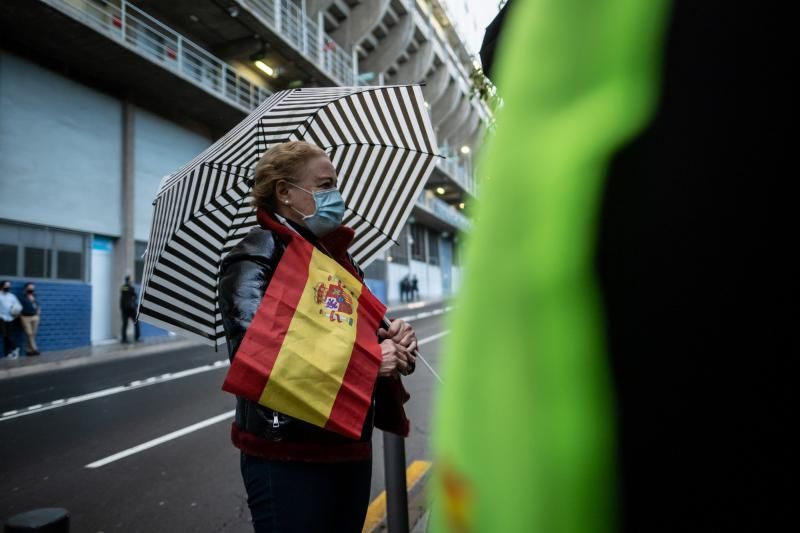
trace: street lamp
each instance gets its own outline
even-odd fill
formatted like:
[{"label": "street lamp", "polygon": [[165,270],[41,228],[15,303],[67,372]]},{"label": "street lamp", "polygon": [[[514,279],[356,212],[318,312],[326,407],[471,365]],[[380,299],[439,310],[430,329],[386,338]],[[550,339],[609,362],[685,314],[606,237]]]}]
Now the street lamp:
[{"label": "street lamp", "polygon": [[463,145],[460,149],[461,154],[466,155],[470,154],[471,152],[471,150],[469,146],[467,145]]}]

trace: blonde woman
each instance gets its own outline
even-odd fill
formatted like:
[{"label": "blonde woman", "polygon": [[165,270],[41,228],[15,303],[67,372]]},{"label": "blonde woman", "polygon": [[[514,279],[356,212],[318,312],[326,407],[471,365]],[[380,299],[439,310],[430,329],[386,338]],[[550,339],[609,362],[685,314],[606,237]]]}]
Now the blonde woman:
[{"label": "blonde woman", "polygon": [[[382,360],[378,381],[360,438],[351,439],[259,405],[250,400],[238,396],[231,440],[241,451],[241,468],[255,531],[308,532],[361,532],[369,500],[371,469],[371,438],[373,426],[404,435],[408,434],[408,422],[401,406],[407,398],[398,377],[412,372],[417,341],[414,331],[407,323],[397,320],[388,329],[375,332],[381,341]],[[299,235],[363,281],[363,274],[346,251],[354,232],[341,224],[346,207],[337,187],[336,170],[324,150],[305,142],[295,141],[272,146],[262,157],[256,167],[253,193],[259,224],[226,257],[221,266],[219,289],[220,307],[230,358],[234,358],[281,258],[287,233]]]}]

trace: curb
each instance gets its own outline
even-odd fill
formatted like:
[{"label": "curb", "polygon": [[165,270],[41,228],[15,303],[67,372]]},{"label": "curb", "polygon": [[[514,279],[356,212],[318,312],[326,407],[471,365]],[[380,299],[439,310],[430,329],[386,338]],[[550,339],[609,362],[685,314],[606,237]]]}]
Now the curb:
[{"label": "curb", "polygon": [[[431,473],[433,468],[432,466],[425,471],[421,478],[408,489],[408,506],[409,530],[415,529],[424,518],[427,511],[427,485],[431,478]],[[365,527],[361,533],[383,533],[388,531],[387,517],[385,512],[378,523],[369,528]]]},{"label": "curb", "polygon": [[439,305],[446,307],[452,305],[453,298],[447,298],[445,299],[422,300],[413,302],[403,303],[396,302],[391,305],[387,305],[387,314],[418,310]]},{"label": "curb", "polygon": [[49,361],[20,367],[0,370],[0,380],[84,366],[154,354],[174,351],[196,346],[203,346],[202,343],[188,339],[155,344],[133,348],[121,349],[100,354],[80,356],[53,361]]}]

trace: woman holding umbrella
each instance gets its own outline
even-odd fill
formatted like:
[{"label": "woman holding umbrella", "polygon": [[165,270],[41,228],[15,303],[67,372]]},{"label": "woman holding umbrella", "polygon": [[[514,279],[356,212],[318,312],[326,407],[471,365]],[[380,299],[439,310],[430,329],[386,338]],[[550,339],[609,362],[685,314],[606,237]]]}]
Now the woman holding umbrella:
[{"label": "woman holding umbrella", "polygon": [[[263,406],[254,401],[238,396],[232,440],[241,451],[241,468],[255,531],[264,531],[361,531],[369,500],[371,469],[371,438],[373,426],[404,435],[408,433],[408,423],[401,406],[407,397],[398,377],[413,372],[417,344],[416,335],[407,323],[396,319],[389,328],[377,330],[381,354],[379,376],[359,439],[352,439]],[[231,360],[235,357],[284,254],[286,237],[303,239],[363,281],[363,274],[345,251],[353,237],[353,230],[341,225],[345,206],[336,185],[337,179],[335,168],[323,150],[307,142],[293,141],[272,146],[262,157],[256,167],[252,196],[260,222],[222,261],[219,287],[220,308]]]}]

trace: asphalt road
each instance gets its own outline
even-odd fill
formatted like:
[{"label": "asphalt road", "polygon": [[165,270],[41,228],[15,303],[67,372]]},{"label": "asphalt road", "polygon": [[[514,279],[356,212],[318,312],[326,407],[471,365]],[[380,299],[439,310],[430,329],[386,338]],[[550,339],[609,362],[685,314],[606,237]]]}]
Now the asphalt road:
[{"label": "asphalt road", "polygon": [[[226,353],[200,347],[21,377],[0,381],[0,481],[0,520],[32,508],[62,506],[71,512],[72,532],[140,531],[252,532],[238,465],[238,451],[229,443],[232,397],[220,389],[226,370]],[[406,442],[407,463],[417,459],[430,460],[429,441],[432,398],[438,382],[423,364],[418,364],[416,373],[404,380],[412,398],[406,407],[412,422],[412,434]],[[436,370],[444,328],[441,313],[412,321],[420,340],[429,339],[420,351]],[[383,488],[382,433],[375,431],[372,493],[374,498]],[[186,433],[162,442],[151,442],[185,428]],[[134,448],[143,443],[152,443],[146,450]],[[132,454],[114,459],[115,455],[125,451]],[[427,309],[402,313],[410,316]],[[86,467],[99,461],[103,463],[93,468]]]}]

